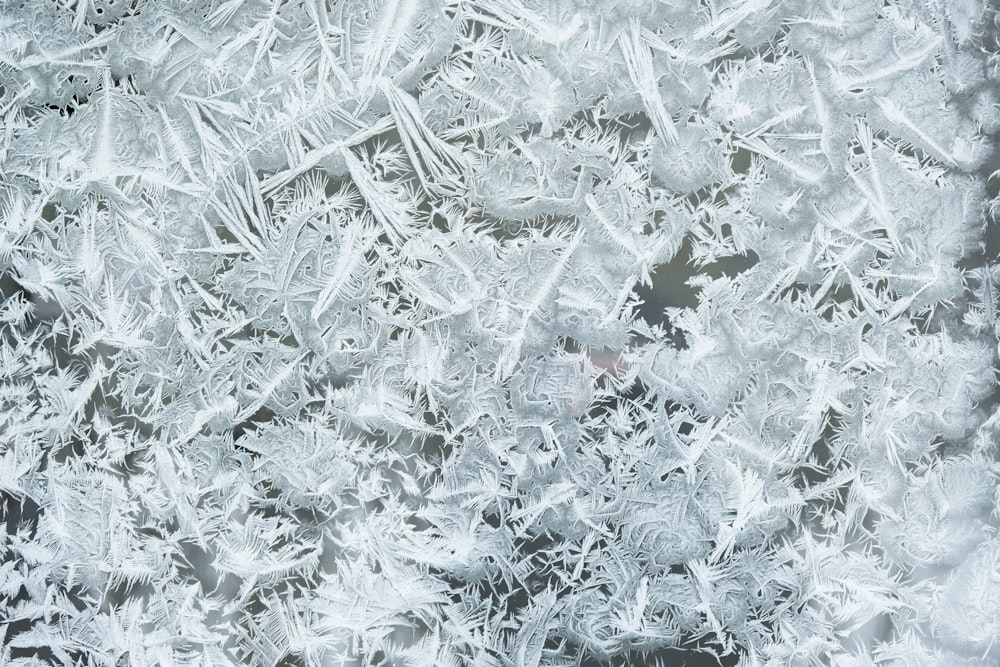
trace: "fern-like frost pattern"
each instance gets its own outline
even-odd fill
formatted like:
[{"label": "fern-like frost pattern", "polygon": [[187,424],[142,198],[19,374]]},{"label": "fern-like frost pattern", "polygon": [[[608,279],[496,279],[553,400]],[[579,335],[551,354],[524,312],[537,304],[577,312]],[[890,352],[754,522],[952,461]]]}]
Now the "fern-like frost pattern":
[{"label": "fern-like frost pattern", "polygon": [[997,136],[1000,131],[1000,12],[987,0],[26,0],[5,0],[0,6],[0,486],[6,533],[0,545],[0,663],[12,665],[173,665],[523,667],[722,665],[742,667],[1000,665],[998,311]]}]

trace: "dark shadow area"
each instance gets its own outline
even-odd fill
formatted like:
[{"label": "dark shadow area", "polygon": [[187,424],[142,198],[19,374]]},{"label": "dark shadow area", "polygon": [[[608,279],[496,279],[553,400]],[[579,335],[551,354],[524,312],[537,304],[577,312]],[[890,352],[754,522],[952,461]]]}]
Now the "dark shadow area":
[{"label": "dark shadow area", "polygon": [[276,417],[274,411],[264,405],[246,420],[237,424],[232,427],[232,437],[235,444],[239,445],[239,440],[249,433],[256,433],[260,426],[273,422]]},{"label": "dark shadow area", "polygon": [[26,496],[19,499],[14,498],[4,492],[0,492],[0,512],[3,516],[7,536],[17,533],[19,527],[24,526],[29,528],[29,534],[33,535],[35,526],[41,509],[32,499]]},{"label": "dark shadow area", "polygon": [[669,308],[697,308],[700,302],[700,288],[691,285],[688,281],[697,276],[705,276],[715,279],[723,277],[733,278],[755,266],[760,258],[751,250],[745,255],[735,255],[722,258],[698,268],[693,263],[693,247],[690,238],[686,238],[678,252],[669,262],[657,266],[651,273],[651,285],[637,285],[634,291],[641,301],[637,312],[649,324],[662,326],[670,335],[671,341],[677,349],[683,349],[687,347],[682,333],[674,328],[664,311]]},{"label": "dark shadow area", "polygon": [[580,663],[580,667],[643,667],[647,666],[678,667],[735,667],[739,662],[739,655],[729,655],[718,658],[711,654],[700,650],[688,648],[663,648],[647,651],[631,651],[623,655],[604,659],[591,656],[586,658]]}]

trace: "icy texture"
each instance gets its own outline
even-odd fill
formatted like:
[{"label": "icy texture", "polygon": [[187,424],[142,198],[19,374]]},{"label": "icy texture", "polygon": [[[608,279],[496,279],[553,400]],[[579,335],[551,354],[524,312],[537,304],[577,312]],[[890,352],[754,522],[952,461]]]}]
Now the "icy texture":
[{"label": "icy texture", "polygon": [[1000,541],[997,511],[997,242],[988,238],[1000,116],[996,16],[986,0],[624,0],[382,0],[10,0],[0,3],[0,486],[8,532],[0,547],[0,662],[12,665],[250,665],[539,667],[543,665],[972,665],[1000,663]]}]

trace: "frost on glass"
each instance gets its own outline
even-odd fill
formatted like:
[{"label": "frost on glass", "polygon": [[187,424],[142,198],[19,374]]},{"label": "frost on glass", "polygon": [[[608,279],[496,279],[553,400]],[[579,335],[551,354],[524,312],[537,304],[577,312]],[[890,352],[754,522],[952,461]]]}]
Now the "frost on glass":
[{"label": "frost on glass", "polygon": [[1000,131],[998,12],[987,0],[745,0],[544,0],[10,0],[0,4],[0,494],[6,533],[0,545],[0,663],[15,665],[601,666],[984,665],[1000,663],[998,313],[997,136]]}]

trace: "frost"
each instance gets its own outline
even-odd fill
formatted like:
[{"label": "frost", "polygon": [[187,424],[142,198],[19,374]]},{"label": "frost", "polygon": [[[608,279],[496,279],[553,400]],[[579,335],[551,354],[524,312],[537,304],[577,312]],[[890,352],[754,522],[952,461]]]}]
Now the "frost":
[{"label": "frost", "polygon": [[0,498],[6,531],[0,546],[0,663],[15,665],[477,665],[501,667],[628,665],[974,665],[1000,662],[999,485],[997,172],[1000,68],[997,9],[979,0],[796,1],[250,0],[13,0],[0,4]]}]

